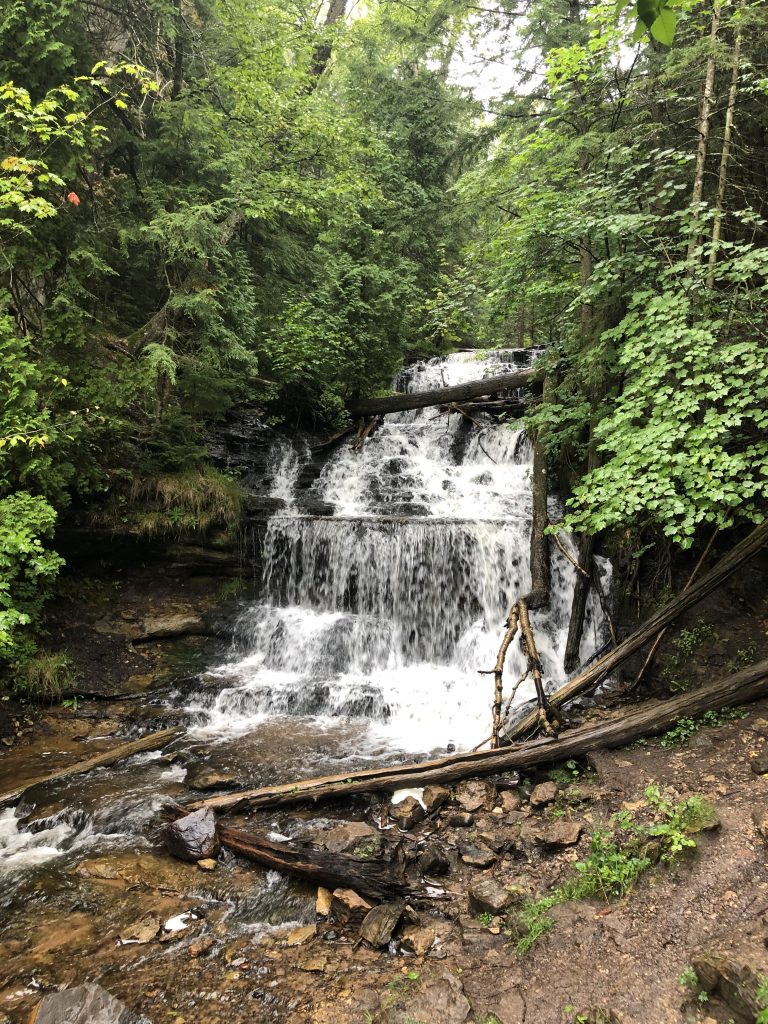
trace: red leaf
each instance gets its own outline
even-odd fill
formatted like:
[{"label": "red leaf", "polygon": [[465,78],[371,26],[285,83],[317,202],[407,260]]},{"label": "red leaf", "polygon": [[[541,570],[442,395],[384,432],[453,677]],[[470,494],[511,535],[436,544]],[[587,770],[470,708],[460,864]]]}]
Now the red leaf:
[{"label": "red leaf", "polygon": [[80,206],[80,199],[78,195],[73,191],[66,196],[68,202],[75,206]]}]

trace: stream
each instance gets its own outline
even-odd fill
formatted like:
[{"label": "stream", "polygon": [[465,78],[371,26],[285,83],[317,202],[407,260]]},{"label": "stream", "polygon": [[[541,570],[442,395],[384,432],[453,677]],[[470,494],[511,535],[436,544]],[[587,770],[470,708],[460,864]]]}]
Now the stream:
[{"label": "stream", "polygon": [[[229,651],[188,685],[153,698],[166,722],[183,722],[187,733],[170,754],[144,753],[116,766],[30,791],[17,808],[0,810],[0,911],[10,916],[12,934],[39,900],[72,901],[72,871],[84,858],[141,856],[159,848],[153,821],[164,798],[183,798],[200,763],[210,772],[248,786],[470,748],[489,735],[492,678],[477,673],[494,665],[510,601],[530,588],[528,551],[531,522],[531,449],[523,432],[479,413],[478,424],[428,408],[389,416],[357,453],[348,442],[336,447],[308,489],[297,485],[310,454],[306,445],[276,435],[271,459],[272,495],[279,507],[263,531],[263,577],[258,600],[240,607]],[[398,377],[397,390],[429,390],[529,366],[536,353],[528,349],[462,354],[415,364]],[[563,657],[576,570],[553,548],[551,606],[531,614],[548,689],[564,682]],[[235,900],[219,886],[217,899],[229,901],[248,927],[306,914],[306,899],[283,880],[264,874],[255,894],[251,871],[248,900]],[[582,664],[603,644],[605,623],[593,590],[588,605],[580,651]],[[275,814],[271,828],[296,838],[309,824],[297,814]],[[525,671],[523,653],[515,642],[505,660],[507,690]],[[604,588],[610,586],[610,564],[599,561]],[[525,703],[534,693],[528,680],[516,698]],[[551,499],[551,517],[561,513],[557,499]]]}]

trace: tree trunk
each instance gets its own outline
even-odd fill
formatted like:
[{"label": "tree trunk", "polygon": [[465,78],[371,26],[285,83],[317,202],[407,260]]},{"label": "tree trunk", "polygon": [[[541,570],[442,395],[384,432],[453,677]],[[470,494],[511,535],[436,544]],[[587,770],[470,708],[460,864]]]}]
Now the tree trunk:
[{"label": "tree trunk", "polygon": [[718,0],[713,3],[710,39],[710,51],[708,57],[698,124],[698,137],[693,189],[691,199],[691,214],[692,218],[688,251],[688,261],[691,262],[700,240],[700,205],[703,198],[704,176],[709,137],[716,65],[715,56],[715,48],[720,22],[720,9]]},{"label": "tree trunk", "polygon": [[525,387],[534,382],[536,370],[531,368],[511,373],[503,374],[473,382],[422,392],[399,394],[382,398],[374,398],[358,400],[349,405],[349,414],[354,417],[367,417],[433,406],[446,405],[454,402],[458,403],[503,391]]},{"label": "tree trunk", "polygon": [[628,712],[622,712],[567,732],[558,739],[543,738],[501,749],[457,754],[442,759],[310,779],[212,798],[185,805],[185,811],[207,807],[222,811],[249,806],[254,808],[273,807],[379,791],[387,791],[453,782],[466,778],[534,767],[584,755],[592,750],[624,746],[644,736],[656,735],[669,729],[680,717],[696,717],[708,711],[750,702],[768,694],[768,659],[747,669],[666,701],[648,701]]},{"label": "tree trunk", "polygon": [[711,289],[714,285],[714,276],[723,220],[726,194],[729,161],[740,70],[740,60],[742,37],[742,30],[739,22],[734,43],[732,76],[729,91],[719,172],[718,188],[712,233],[712,246],[709,257],[709,267],[707,281],[707,287]]},{"label": "tree trunk", "polygon": [[538,434],[531,435],[533,451],[532,482],[532,504],[533,508],[530,550],[531,591],[522,599],[530,610],[535,610],[547,606],[550,600],[551,580],[549,538],[545,532],[549,524],[548,513],[548,474],[546,457],[544,447]]},{"label": "tree trunk", "polygon": [[[312,89],[327,67],[332,53],[332,44],[324,43],[315,47],[312,68],[313,81]],[[346,0],[330,0],[324,24],[325,29],[329,29],[346,16]]]},{"label": "tree trunk", "polygon": [[564,659],[564,668],[567,674],[578,668],[580,661],[579,652],[584,620],[591,582],[591,572],[597,571],[593,564],[594,537],[585,533],[581,538],[578,549],[577,559],[579,567],[584,571],[577,571],[572,602],[568,634]]}]

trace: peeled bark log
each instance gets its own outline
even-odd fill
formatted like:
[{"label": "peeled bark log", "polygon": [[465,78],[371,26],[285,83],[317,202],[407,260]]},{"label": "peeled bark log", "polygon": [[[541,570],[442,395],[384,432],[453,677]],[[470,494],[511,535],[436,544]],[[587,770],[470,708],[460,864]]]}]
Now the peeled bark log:
[{"label": "peeled bark log", "polygon": [[366,399],[353,402],[349,407],[350,414],[355,417],[366,417],[420,408],[458,403],[471,399],[493,394],[497,392],[520,388],[530,385],[534,381],[537,370],[531,368],[459,385],[421,392],[399,394],[387,397]]},{"label": "peeled bark log", "polygon": [[[737,545],[712,568],[708,573],[692,586],[678,595],[647,621],[634,633],[605,656],[549,696],[550,703],[559,707],[598,684],[611,672],[641,648],[661,630],[685,611],[696,604],[713,591],[768,543],[768,519]],[[536,712],[532,712],[507,731],[508,739],[513,740],[527,733],[537,725],[538,717]]]},{"label": "peeled bark log", "polygon": [[[382,860],[364,860],[341,854],[328,852],[309,845],[270,840],[262,835],[228,827],[217,823],[217,834],[221,845],[268,868],[297,875],[329,888],[350,888],[361,894],[383,899],[396,895],[418,895],[418,890],[405,880],[397,866]],[[172,804],[165,807],[166,815],[175,819],[186,816],[189,810]]]},{"label": "peeled bark log", "polygon": [[18,802],[27,790],[38,785],[86,773],[96,768],[110,766],[121,760],[141,752],[162,748],[184,731],[180,727],[166,729],[146,735],[138,739],[125,743],[70,766],[30,780],[17,789],[0,793],[0,807]]},{"label": "peeled bark log", "polygon": [[462,779],[548,764],[583,755],[595,749],[621,747],[645,736],[656,735],[667,730],[681,717],[699,716],[707,711],[742,704],[768,695],[768,659],[747,669],[666,701],[647,701],[628,712],[618,712],[611,717],[570,730],[558,739],[543,738],[500,749],[457,754],[442,759],[304,780],[227,795],[222,795],[185,805],[184,811],[206,807],[222,811],[239,807],[274,807],[378,791],[386,791],[452,782]]}]

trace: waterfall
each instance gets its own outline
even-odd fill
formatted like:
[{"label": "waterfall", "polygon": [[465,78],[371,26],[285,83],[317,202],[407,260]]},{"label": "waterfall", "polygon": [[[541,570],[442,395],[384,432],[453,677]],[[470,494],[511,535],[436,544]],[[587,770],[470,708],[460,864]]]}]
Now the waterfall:
[{"label": "waterfall", "polygon": [[[261,597],[240,614],[232,656],[209,673],[209,686],[189,708],[198,715],[196,732],[213,740],[250,732],[267,718],[301,716],[325,730],[339,718],[360,720],[372,742],[411,752],[476,745],[489,734],[492,683],[477,671],[493,667],[510,603],[530,588],[528,553],[531,525],[531,450],[523,433],[482,413],[472,421],[429,408],[388,416],[359,453],[345,443],[329,458],[305,495],[296,493],[301,461],[309,456],[281,439],[275,448],[273,493],[283,504],[266,524]],[[527,349],[461,354],[420,362],[399,375],[397,390],[412,392],[457,384],[530,365],[536,353]],[[554,548],[552,558],[552,599],[549,607],[531,615],[548,687],[564,681],[563,660],[576,569]],[[583,662],[603,643],[604,618],[593,592],[588,603],[580,654]],[[507,690],[525,671],[525,658],[516,642],[508,651],[505,672]],[[333,508],[330,515],[307,515],[301,508]],[[599,563],[604,587],[609,585],[610,565]],[[530,699],[533,685],[528,680],[516,699]],[[554,500],[550,510],[553,517],[561,511]]]}]

